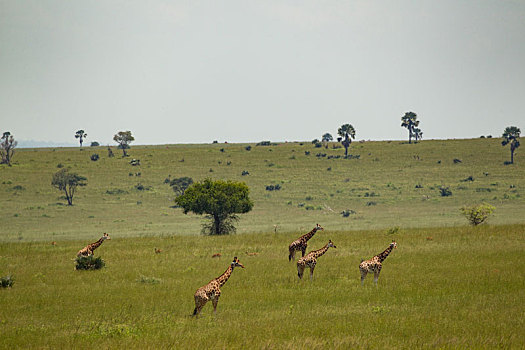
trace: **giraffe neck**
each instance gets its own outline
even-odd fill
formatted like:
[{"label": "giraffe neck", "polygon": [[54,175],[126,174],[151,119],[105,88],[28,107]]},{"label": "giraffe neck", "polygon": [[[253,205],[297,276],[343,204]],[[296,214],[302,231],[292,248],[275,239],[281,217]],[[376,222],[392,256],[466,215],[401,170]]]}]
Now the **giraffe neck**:
[{"label": "giraffe neck", "polygon": [[316,226],[313,230],[306,234],[301,237],[303,238],[307,241],[313,237],[317,230],[317,228]]},{"label": "giraffe neck", "polygon": [[231,274],[233,270],[233,266],[230,265],[226,271],[220,276],[217,279],[218,282],[221,287],[225,284],[231,275]]},{"label": "giraffe neck", "polygon": [[328,244],[326,245],[322,248],[313,252],[314,258],[317,258],[323,255],[324,254],[325,254],[329,247]]},{"label": "giraffe neck", "polygon": [[383,262],[388,256],[391,252],[393,248],[393,246],[391,245],[381,253],[377,255],[378,258],[380,262]]},{"label": "giraffe neck", "polygon": [[104,241],[105,239],[105,237],[103,237],[98,240],[98,241],[91,244],[90,247],[92,251],[99,247]]}]

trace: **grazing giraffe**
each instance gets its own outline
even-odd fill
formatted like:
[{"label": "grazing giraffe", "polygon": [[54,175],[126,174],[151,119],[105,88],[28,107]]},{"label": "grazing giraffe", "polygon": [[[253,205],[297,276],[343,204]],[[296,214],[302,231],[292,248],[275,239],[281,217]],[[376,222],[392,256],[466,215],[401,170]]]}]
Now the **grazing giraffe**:
[{"label": "grazing giraffe", "polygon": [[330,239],[329,242],[322,248],[318,250],[313,251],[309,253],[304,257],[300,258],[297,263],[298,276],[301,280],[306,267],[310,267],[310,279],[313,280],[313,274],[315,267],[317,263],[317,258],[325,254],[329,247],[337,248]]},{"label": "grazing giraffe", "polygon": [[317,223],[313,230],[306,234],[300,237],[289,245],[289,261],[294,260],[295,260],[295,253],[300,250],[302,253],[302,257],[306,256],[305,255],[308,240],[311,239],[318,230],[325,230],[318,224]]},{"label": "grazing giraffe", "polygon": [[93,251],[97,248],[107,239],[111,239],[107,233],[104,233],[102,237],[96,242],[89,244],[85,247],[77,252],[77,257],[84,256],[88,256],[93,255]]},{"label": "grazing giraffe", "polygon": [[369,272],[374,274],[374,283],[377,285],[378,278],[382,268],[382,262],[386,259],[393,249],[397,247],[397,243],[393,240],[387,248],[381,253],[375,256],[369,260],[361,260],[359,268],[361,275],[361,283],[363,284],[365,278]]},{"label": "grazing giraffe", "polygon": [[227,270],[223,274],[216,278],[212,280],[204,286],[198,289],[194,295],[195,303],[195,308],[193,312],[193,316],[197,316],[206,303],[211,299],[213,304],[214,313],[216,313],[217,306],[219,298],[221,294],[220,288],[225,284],[231,275],[235,267],[239,266],[244,268],[237,257],[234,258]]}]

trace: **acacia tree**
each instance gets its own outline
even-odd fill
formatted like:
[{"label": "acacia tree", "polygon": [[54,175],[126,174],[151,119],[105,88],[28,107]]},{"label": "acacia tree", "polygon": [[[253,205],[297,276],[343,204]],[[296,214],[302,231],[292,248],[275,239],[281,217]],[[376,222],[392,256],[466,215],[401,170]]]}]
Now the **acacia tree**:
[{"label": "acacia tree", "polygon": [[414,135],[414,129],[419,126],[419,122],[417,119],[417,114],[413,112],[406,112],[404,116],[401,118],[402,122],[401,126],[407,128],[409,132],[409,145],[411,142],[411,140]]},{"label": "acacia tree", "polygon": [[84,181],[88,180],[83,176],[79,175],[75,173],[69,172],[69,169],[63,168],[53,175],[52,183],[51,184],[60,191],[64,191],[66,198],[68,202],[68,205],[72,205],[73,197],[76,191],[77,187],[87,185]]},{"label": "acacia tree", "polygon": [[513,158],[515,150],[520,146],[519,138],[520,136],[521,131],[518,127],[514,126],[513,126],[506,128],[502,136],[503,138],[502,145],[505,146],[508,144],[510,144],[511,155],[511,159],[510,164],[513,164]]},{"label": "acacia tree", "polygon": [[415,143],[417,143],[417,141],[422,139],[423,134],[422,130],[418,128],[414,128],[414,133]]},{"label": "acacia tree", "polygon": [[4,132],[1,138],[0,139],[0,158],[1,156],[0,164],[6,164],[10,166],[11,166],[11,161],[14,154],[14,150],[17,145],[17,141],[15,140],[13,134],[12,136],[10,132]]},{"label": "acacia tree", "polygon": [[352,141],[351,139],[355,139],[355,131],[354,127],[350,124],[343,124],[338,130],[338,135],[340,136],[338,139],[345,148],[345,157],[347,157],[348,153],[348,149]]},{"label": "acacia tree", "polygon": [[184,195],[185,192],[188,187],[192,184],[193,184],[193,179],[189,177],[180,177],[182,178],[177,178],[170,181],[170,185],[177,196]]},{"label": "acacia tree", "polygon": [[117,146],[123,150],[123,157],[126,157],[127,155],[126,149],[130,149],[129,143],[130,143],[135,140],[131,133],[131,131],[119,131],[116,135],[115,133],[113,140],[119,144],[119,146]]},{"label": "acacia tree", "polygon": [[325,144],[325,148],[328,148],[328,143],[333,140],[333,136],[329,133],[325,133],[322,137],[322,139],[321,141]]},{"label": "acacia tree", "polygon": [[249,197],[249,188],[245,183],[228,181],[205,179],[204,181],[195,183],[188,187],[184,194],[179,196],[175,200],[176,204],[182,207],[185,214],[192,212],[199,215],[206,214],[210,222],[203,224],[202,233],[212,235],[221,235],[236,231],[233,222],[239,220],[236,214],[247,213],[253,208],[253,203]]},{"label": "acacia tree", "polygon": [[77,132],[76,130],[75,138],[77,138],[79,139],[80,147],[82,147],[83,141],[83,139],[87,137],[87,134],[83,131],[85,130],[78,130]]}]

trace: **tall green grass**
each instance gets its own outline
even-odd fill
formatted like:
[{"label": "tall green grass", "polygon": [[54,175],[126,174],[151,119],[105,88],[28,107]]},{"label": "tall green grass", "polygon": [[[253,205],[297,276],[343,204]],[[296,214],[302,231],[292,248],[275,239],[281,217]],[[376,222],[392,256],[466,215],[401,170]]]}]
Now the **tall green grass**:
[{"label": "tall green grass", "polygon": [[[138,238],[115,237],[97,249],[95,255],[103,257],[107,267],[97,271],[74,271],[74,256],[86,241],[33,242],[23,243],[9,242],[0,244],[0,275],[12,274],[16,280],[13,288],[0,290],[0,348],[73,348],[90,344],[105,348],[376,348],[524,348],[525,282],[525,225],[512,225],[445,228],[403,228],[392,234],[385,230],[359,231],[335,231],[328,225],[309,242],[309,251],[323,246],[330,239],[338,246],[319,258],[313,281],[297,279],[295,264],[287,261],[287,246],[299,233],[272,233],[219,237],[181,236]],[[198,319],[190,317],[193,309],[193,294],[197,288],[224,272],[233,256],[238,256],[246,269],[235,269],[229,281],[223,286],[217,314],[213,316],[211,304],[206,306]],[[358,266],[361,258],[369,258],[385,249],[393,238],[398,242],[398,248],[386,259],[377,287],[369,276],[361,287]],[[212,258],[213,253],[222,253],[222,258]],[[164,251],[155,255],[155,247]]]}]

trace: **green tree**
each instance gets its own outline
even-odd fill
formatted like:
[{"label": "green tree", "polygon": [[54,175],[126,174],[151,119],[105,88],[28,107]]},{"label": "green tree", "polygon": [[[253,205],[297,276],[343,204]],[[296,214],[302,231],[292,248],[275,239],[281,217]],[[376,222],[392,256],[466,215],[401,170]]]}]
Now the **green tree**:
[{"label": "green tree", "polygon": [[338,139],[345,148],[345,157],[349,156],[348,155],[348,149],[352,141],[351,139],[355,139],[355,131],[354,127],[350,124],[343,124],[338,130],[338,134],[340,137]]},{"label": "green tree", "polygon": [[114,135],[113,140],[119,144],[119,146],[117,146],[123,150],[123,157],[126,157],[127,155],[126,149],[130,149],[129,143],[130,143],[135,140],[131,133],[131,131],[119,131],[118,133]]},{"label": "green tree", "polygon": [[185,214],[192,212],[199,215],[207,214],[207,218],[211,220],[203,225],[202,233],[212,235],[221,235],[236,231],[233,222],[239,220],[236,214],[247,213],[253,208],[253,203],[249,197],[249,188],[245,183],[219,180],[215,181],[208,178],[201,182],[195,183],[188,187],[184,194],[175,199],[176,204],[182,207]]},{"label": "green tree", "polygon": [[10,132],[4,132],[1,138],[0,139],[0,158],[1,156],[0,164],[6,164],[10,166],[11,166],[11,161],[14,154],[14,150],[17,145],[17,141],[15,140],[13,134],[12,136]]},{"label": "green tree", "polygon": [[87,185],[84,181],[88,180],[83,176],[79,175],[75,173],[69,172],[69,169],[63,168],[53,175],[52,185],[59,190],[64,192],[69,205],[72,205],[73,198],[77,188],[78,187],[86,186]]},{"label": "green tree", "polygon": [[423,134],[422,130],[418,128],[414,128],[413,132],[414,132],[415,143],[417,143],[417,141],[422,139]]},{"label": "green tree", "polygon": [[322,140],[321,140],[324,144],[326,149],[327,147],[328,149],[328,143],[333,140],[333,136],[329,133],[325,133],[322,137]]},{"label": "green tree", "polygon": [[510,164],[513,164],[513,159],[515,150],[520,146],[519,138],[521,132],[519,128],[514,126],[511,126],[506,128],[502,136],[503,138],[502,145],[505,146],[510,143],[511,156],[511,160]]},{"label": "green tree", "polygon": [[83,141],[83,139],[87,137],[87,134],[83,131],[85,130],[78,130],[77,132],[76,130],[75,138],[77,138],[79,139],[80,147],[82,147]]},{"label": "green tree", "polygon": [[180,177],[182,178],[177,178],[170,181],[170,185],[177,196],[183,195],[188,187],[193,184],[193,179],[189,177]]},{"label": "green tree", "polygon": [[469,207],[462,207],[460,210],[467,219],[472,225],[476,226],[484,222],[490,215],[495,209],[495,207],[491,205],[486,203],[481,203],[483,204],[476,205]]},{"label": "green tree", "polygon": [[419,122],[417,119],[417,114],[413,112],[406,112],[404,116],[401,118],[402,122],[401,126],[407,128],[409,132],[409,143],[411,143],[411,140],[414,135],[414,129],[419,126]]}]

